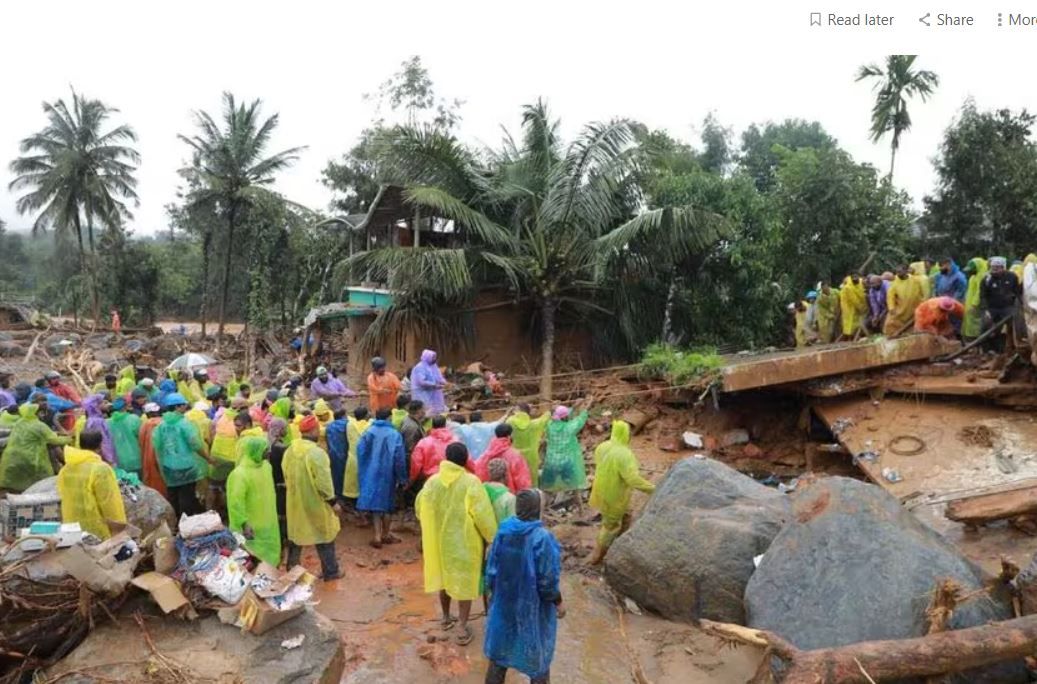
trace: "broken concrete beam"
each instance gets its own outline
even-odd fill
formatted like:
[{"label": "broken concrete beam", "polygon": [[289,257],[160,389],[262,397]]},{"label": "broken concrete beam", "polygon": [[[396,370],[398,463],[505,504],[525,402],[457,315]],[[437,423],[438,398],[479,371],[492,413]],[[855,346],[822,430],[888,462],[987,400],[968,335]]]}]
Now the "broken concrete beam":
[{"label": "broken concrete beam", "polygon": [[944,514],[948,519],[970,525],[976,525],[1037,512],[1037,485],[1024,488],[976,496],[949,502]]},{"label": "broken concrete beam", "polygon": [[722,391],[729,392],[793,383],[816,378],[931,358],[959,350],[960,343],[931,335],[919,334],[897,339],[882,339],[871,342],[821,346],[774,354],[737,358],[722,369]]}]

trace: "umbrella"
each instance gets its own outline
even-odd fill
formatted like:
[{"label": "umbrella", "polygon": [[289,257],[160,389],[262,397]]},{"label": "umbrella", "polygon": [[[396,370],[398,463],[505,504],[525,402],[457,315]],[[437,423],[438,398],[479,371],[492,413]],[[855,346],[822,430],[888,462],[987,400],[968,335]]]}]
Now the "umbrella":
[{"label": "umbrella", "polygon": [[190,370],[197,367],[202,367],[216,364],[217,362],[207,355],[195,353],[188,353],[174,359],[167,368],[171,370]]}]

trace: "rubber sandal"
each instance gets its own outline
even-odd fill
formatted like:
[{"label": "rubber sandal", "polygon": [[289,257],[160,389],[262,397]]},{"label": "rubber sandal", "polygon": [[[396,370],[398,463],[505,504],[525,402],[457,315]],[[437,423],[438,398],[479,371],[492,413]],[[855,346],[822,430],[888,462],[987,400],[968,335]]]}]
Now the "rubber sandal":
[{"label": "rubber sandal", "polygon": [[375,540],[371,540],[369,543],[370,546],[376,549],[381,549],[383,545],[383,543]]},{"label": "rubber sandal", "polygon": [[452,629],[457,623],[458,619],[452,616],[449,616],[440,620],[440,626],[444,631],[448,631]]},{"label": "rubber sandal", "polygon": [[474,634],[470,626],[466,625],[464,629],[464,632],[456,637],[456,643],[461,646],[465,646],[471,643],[474,638]]}]

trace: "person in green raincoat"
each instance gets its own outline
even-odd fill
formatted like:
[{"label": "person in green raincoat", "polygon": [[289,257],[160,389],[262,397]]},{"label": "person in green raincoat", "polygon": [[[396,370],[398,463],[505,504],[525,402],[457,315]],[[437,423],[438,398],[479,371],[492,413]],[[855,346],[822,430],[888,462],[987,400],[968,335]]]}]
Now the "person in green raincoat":
[{"label": "person in green raincoat", "polygon": [[211,459],[197,429],[185,416],[188,406],[186,398],[178,393],[172,393],[165,398],[164,402],[166,410],[161,423],[155,428],[152,439],[170,502],[178,521],[182,514],[194,515],[200,512],[200,503],[196,494],[196,483],[206,478]]},{"label": "person in green raincoat", "polygon": [[493,458],[487,465],[490,480],[483,484],[493,508],[498,525],[506,519],[515,515],[516,498],[507,485],[508,475],[508,463],[502,458]]},{"label": "person in green raincoat", "polygon": [[40,405],[36,403],[27,403],[19,406],[19,419],[13,426],[5,448],[0,459],[0,490],[18,493],[22,492],[33,484],[55,474],[48,453],[48,445],[68,445],[72,442],[72,437],[59,435],[38,419],[37,415]]},{"label": "person in green raincoat", "polygon": [[832,287],[829,281],[822,281],[816,302],[817,312],[817,325],[820,342],[826,344],[833,342],[838,336],[837,324],[840,311],[840,293],[838,289]]},{"label": "person in green raincoat", "polygon": [[390,421],[395,429],[400,430],[403,422],[409,414],[407,408],[411,401],[410,394],[401,394],[397,396],[396,405],[392,410]]},{"label": "person in green raincoat", "polygon": [[[279,418],[285,421],[291,427],[292,423],[292,400],[288,397],[280,397],[271,404],[269,411],[270,416]],[[286,446],[290,446],[294,438],[291,428],[284,435],[283,442]]]},{"label": "person in green raincoat", "polygon": [[595,550],[589,561],[591,565],[600,563],[612,542],[629,526],[630,517],[628,510],[632,490],[636,489],[649,494],[655,491],[655,486],[640,475],[638,460],[629,447],[630,437],[630,425],[624,421],[616,420],[612,423],[610,439],[599,445],[594,451],[595,475],[589,501],[590,506],[602,514],[602,522]]},{"label": "person in green raincoat", "polygon": [[226,485],[229,528],[244,535],[247,540],[246,549],[259,559],[276,567],[281,562],[281,541],[272,468],[270,462],[264,458],[269,446],[267,439],[261,436],[249,436],[241,439],[237,446],[241,457],[227,479]]},{"label": "person in green raincoat", "polygon": [[532,483],[531,487],[536,489],[539,485],[540,457],[540,448],[543,441],[546,427],[551,415],[545,412],[536,418],[531,418],[531,406],[525,402],[517,405],[517,412],[505,421],[513,427],[512,438],[512,446],[522,454],[528,465]]},{"label": "person in green raincoat", "polygon": [[115,409],[107,421],[119,469],[134,473],[140,476],[142,467],[139,436],[142,419],[137,415],[128,411],[124,401],[119,399],[112,404]]},{"label": "person in green raincoat", "polygon": [[124,397],[130,393],[136,385],[136,374],[134,366],[131,364],[121,369],[118,375],[118,378],[113,399],[119,397]]},{"label": "person in green raincoat", "polygon": [[983,319],[983,312],[981,308],[981,284],[989,268],[987,260],[980,257],[974,257],[968,262],[962,271],[968,276],[968,282],[965,301],[965,316],[962,326],[962,335],[965,339],[978,337],[982,333]]},{"label": "person in green raincoat", "polygon": [[554,409],[551,422],[547,425],[546,448],[544,462],[540,480],[540,489],[551,493],[571,492],[575,494],[577,506],[582,512],[582,499],[578,492],[588,487],[582,449],[578,437],[588,418],[588,413],[584,409],[573,417],[569,407],[559,406]]}]

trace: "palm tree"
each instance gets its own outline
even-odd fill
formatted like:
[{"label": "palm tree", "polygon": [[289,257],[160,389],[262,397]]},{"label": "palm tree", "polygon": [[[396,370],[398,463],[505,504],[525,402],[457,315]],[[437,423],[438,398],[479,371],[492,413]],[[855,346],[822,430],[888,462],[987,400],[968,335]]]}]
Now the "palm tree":
[{"label": "palm tree", "polygon": [[119,111],[98,100],[79,95],[73,89],[71,107],[62,99],[42,105],[49,122],[42,130],[22,140],[20,146],[22,156],[11,162],[10,169],[16,176],[9,186],[12,191],[29,190],[17,200],[17,209],[24,214],[40,211],[33,226],[34,234],[54,227],[59,239],[75,240],[78,250],[80,273],[90,273],[94,325],[99,321],[99,297],[94,265],[87,263],[95,254],[95,221],[100,227],[115,229],[132,216],[125,203],[130,201],[138,205],[134,173],[140,161],[139,154],[129,144],[138,140],[132,128],[124,124],[103,132],[107,119]]},{"label": "palm tree", "polygon": [[[610,313],[597,303],[610,260],[625,259],[631,246],[651,239],[667,244],[677,257],[706,249],[726,232],[721,217],[686,206],[637,213],[641,200],[636,178],[636,150],[630,125],[625,121],[589,124],[569,146],[564,146],[543,102],[525,108],[520,142],[507,136],[503,151],[489,152],[489,169],[480,167],[474,155],[447,133],[433,128],[396,127],[381,141],[383,168],[391,180],[405,186],[404,198],[417,209],[455,222],[466,246],[455,250],[423,247],[377,249],[352,257],[350,265],[369,269],[375,279],[385,280],[400,296],[383,316],[405,321],[425,314],[442,319],[442,304],[464,301],[480,284],[505,281],[516,296],[534,302],[542,331],[541,396],[551,398],[556,321],[561,306]],[[371,329],[386,335],[390,330],[382,324]]]},{"label": "palm tree", "polygon": [[877,65],[867,65],[860,67],[856,80],[878,79],[874,86],[876,97],[872,112],[871,135],[873,142],[878,142],[887,132],[892,132],[890,170],[888,176],[892,179],[896,153],[899,146],[901,135],[911,127],[911,119],[907,107],[907,99],[918,95],[924,103],[940,83],[937,73],[927,70],[912,69],[917,55],[888,55],[885,69]]},{"label": "palm tree", "polygon": [[225,224],[225,248],[218,319],[218,335],[223,336],[230,280],[231,260],[235,236],[248,211],[261,197],[275,194],[266,187],[272,184],[276,173],[287,168],[298,159],[298,154],[304,147],[291,148],[269,156],[264,156],[272,134],[278,124],[279,116],[274,114],[264,120],[260,117],[261,100],[257,99],[248,104],[238,104],[231,93],[223,92],[222,129],[208,113],[201,111],[193,112],[198,133],[192,136],[181,135],[177,136],[193,149],[192,165],[181,171],[196,186],[189,199],[189,206],[208,209],[218,215]]}]

